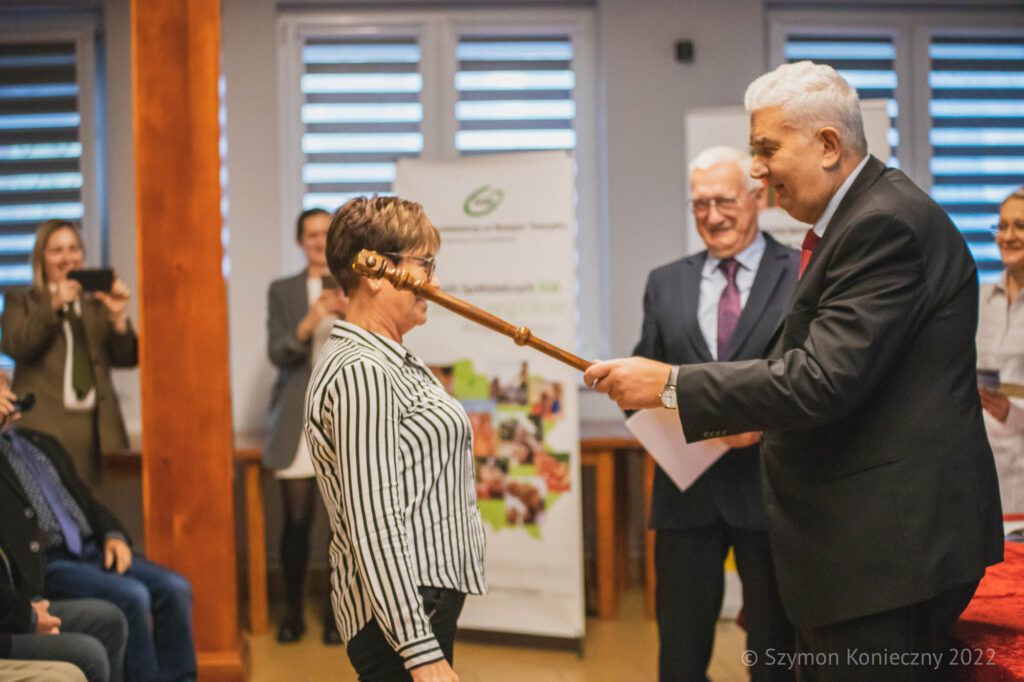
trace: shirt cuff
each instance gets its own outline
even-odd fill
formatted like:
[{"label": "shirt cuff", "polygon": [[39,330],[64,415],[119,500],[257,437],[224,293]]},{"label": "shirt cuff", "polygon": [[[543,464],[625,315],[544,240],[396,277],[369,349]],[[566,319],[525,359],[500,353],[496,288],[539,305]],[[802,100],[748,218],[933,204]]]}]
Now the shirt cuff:
[{"label": "shirt cuff", "polygon": [[397,649],[397,653],[402,657],[406,670],[410,670],[443,660],[444,656],[439,644],[434,637],[429,637],[404,644]]},{"label": "shirt cuff", "polygon": [[108,541],[114,539],[119,540],[123,542],[127,545],[130,545],[127,536],[120,532],[116,531],[112,531],[107,533],[103,535],[104,544]]}]

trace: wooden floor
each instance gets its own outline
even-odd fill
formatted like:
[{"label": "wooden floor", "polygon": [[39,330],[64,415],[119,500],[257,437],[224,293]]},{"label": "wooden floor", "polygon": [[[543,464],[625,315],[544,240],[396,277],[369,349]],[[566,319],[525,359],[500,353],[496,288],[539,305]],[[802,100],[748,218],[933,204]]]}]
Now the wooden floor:
[{"label": "wooden floor", "polygon": [[[620,602],[619,618],[613,621],[588,620],[584,657],[572,653],[456,642],[455,667],[461,682],[646,682],[656,680],[657,633],[654,621],[646,619],[643,614],[641,589],[626,591]],[[319,608],[309,604],[307,608],[307,625],[311,626],[302,642],[286,645],[277,644],[273,634],[251,638],[251,682],[347,682],[357,680],[342,647],[326,647],[320,643]],[[719,622],[714,655],[709,671],[712,682],[746,682],[748,675],[739,658],[745,648],[745,634],[734,622]]]}]

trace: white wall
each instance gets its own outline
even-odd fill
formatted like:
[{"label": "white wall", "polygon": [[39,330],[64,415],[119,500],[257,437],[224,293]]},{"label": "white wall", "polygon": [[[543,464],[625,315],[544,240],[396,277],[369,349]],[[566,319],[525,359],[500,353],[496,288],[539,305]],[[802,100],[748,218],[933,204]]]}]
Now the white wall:
[{"label": "white wall", "polygon": [[[703,0],[606,0],[600,4],[600,70],[605,75],[607,135],[607,182],[611,291],[611,349],[614,356],[629,354],[638,339],[642,318],[642,297],[648,271],[701,246],[685,243],[687,163],[697,150],[686,149],[684,116],[688,108],[738,104],[748,83],[765,69],[764,18],[761,0],[733,0],[709,3]],[[695,58],[693,64],[679,64],[673,58],[677,40],[693,40]]]},{"label": "white wall", "polygon": [[[135,224],[135,200],[130,28],[130,0],[106,0],[102,28],[105,53],[104,65],[106,82],[105,95],[106,138],[105,155],[108,226],[108,256],[111,265],[133,293],[138,292]],[[134,435],[141,431],[139,374],[137,370],[114,370],[113,379],[121,401],[122,409],[129,432]],[[131,319],[138,322],[137,296],[133,296],[131,307]]]},{"label": "white wall", "polygon": [[275,0],[223,0],[222,5],[222,66],[226,87],[228,164],[228,186],[230,241],[228,249],[231,270],[228,283],[231,383],[235,429],[245,431],[260,430],[265,415],[274,372],[266,354],[266,294],[270,281],[288,274],[287,265],[294,262],[294,254],[281,253],[280,231],[293,232],[293,225],[279,225],[281,210],[278,188],[278,128],[276,82],[277,75]]}]

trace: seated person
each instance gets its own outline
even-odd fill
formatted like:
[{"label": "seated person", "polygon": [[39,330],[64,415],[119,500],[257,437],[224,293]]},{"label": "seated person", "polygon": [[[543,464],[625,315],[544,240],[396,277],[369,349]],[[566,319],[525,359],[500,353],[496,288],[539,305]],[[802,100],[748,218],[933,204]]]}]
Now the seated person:
[{"label": "seated person", "polygon": [[54,438],[33,430],[10,427],[14,398],[6,374],[0,371],[0,414],[3,418],[0,443],[0,545],[5,547],[29,592],[53,599],[98,598],[114,603],[124,614],[129,624],[124,668],[128,679],[138,682],[189,680],[196,675],[196,659],[192,633],[192,588],[185,578],[132,552],[124,529],[112,513],[97,501],[81,480],[68,453]]},{"label": "seated person", "polygon": [[[0,561],[0,680],[15,679],[39,679],[52,680],[65,679],[47,668],[39,669],[29,666],[28,662],[65,662],[77,676],[66,678],[91,682],[120,682],[123,678],[123,661],[127,632],[127,624],[124,616],[116,606],[104,601],[92,599],[57,601],[52,604],[45,600],[34,600],[10,587],[16,584],[17,571],[6,572],[6,564]],[[13,665],[9,669],[1,665],[9,661],[24,663],[24,667]]]}]

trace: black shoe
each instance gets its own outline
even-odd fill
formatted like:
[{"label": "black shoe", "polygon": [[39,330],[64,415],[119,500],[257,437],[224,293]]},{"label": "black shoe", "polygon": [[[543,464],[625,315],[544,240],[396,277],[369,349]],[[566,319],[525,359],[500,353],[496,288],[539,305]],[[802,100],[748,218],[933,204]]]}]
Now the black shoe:
[{"label": "black shoe", "polygon": [[282,620],[277,633],[277,642],[282,643],[293,643],[299,641],[303,636],[305,632],[305,626],[301,617],[291,616],[287,616]]},{"label": "black shoe", "polygon": [[323,644],[330,646],[342,645],[342,638],[332,617],[324,623],[324,627],[322,637]]}]

